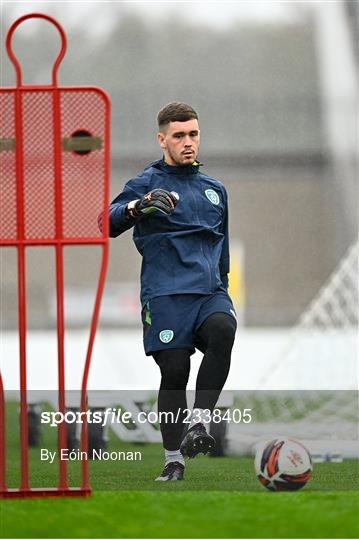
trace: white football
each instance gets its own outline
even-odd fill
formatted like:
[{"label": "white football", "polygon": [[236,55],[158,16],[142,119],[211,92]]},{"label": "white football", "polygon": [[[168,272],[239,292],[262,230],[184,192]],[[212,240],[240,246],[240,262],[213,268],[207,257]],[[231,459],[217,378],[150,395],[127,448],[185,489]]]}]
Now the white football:
[{"label": "white football", "polygon": [[262,443],[258,445],[255,457],[255,470],[258,478],[262,485],[272,491],[291,491],[301,489],[307,482],[311,476],[313,467],[311,457],[308,451],[302,443],[296,440],[282,437]]}]

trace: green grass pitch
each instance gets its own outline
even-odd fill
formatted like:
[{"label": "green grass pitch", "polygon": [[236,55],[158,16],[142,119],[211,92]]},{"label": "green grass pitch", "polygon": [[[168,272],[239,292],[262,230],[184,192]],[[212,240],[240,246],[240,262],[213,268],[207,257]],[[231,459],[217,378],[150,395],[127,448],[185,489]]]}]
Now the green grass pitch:
[{"label": "green grass pitch", "polygon": [[[264,489],[255,478],[252,459],[240,457],[212,458],[201,456],[187,463],[185,482],[155,483],[153,479],[160,471],[162,464],[162,450],[160,445],[129,445],[112,438],[110,442],[111,450],[140,451],[143,459],[137,462],[111,461],[91,461],[90,470],[93,493],[90,498],[34,499],[0,500],[0,537],[11,538],[265,538],[357,538],[359,534],[359,522],[358,461],[347,460],[342,463],[315,464],[313,477],[302,491],[289,493],[272,493]],[[8,482],[11,487],[16,487],[19,475],[18,423],[14,421],[15,407],[9,407],[8,438]],[[31,486],[56,486],[57,465],[39,461],[39,448],[30,448]],[[42,447],[55,449],[55,428],[46,428]],[[69,466],[71,485],[79,485],[79,462],[71,462]]]}]

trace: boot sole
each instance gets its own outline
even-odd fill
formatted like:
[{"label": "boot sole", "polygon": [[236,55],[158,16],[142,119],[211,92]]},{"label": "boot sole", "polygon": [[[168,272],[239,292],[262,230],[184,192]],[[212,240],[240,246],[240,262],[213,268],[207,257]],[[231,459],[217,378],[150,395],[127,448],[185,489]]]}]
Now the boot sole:
[{"label": "boot sole", "polygon": [[200,453],[202,453],[205,455],[209,452],[214,449],[215,445],[215,440],[211,437],[207,435],[199,436],[196,438],[195,442],[191,445],[191,449],[189,453],[186,447],[182,453],[191,459],[195,457]]}]

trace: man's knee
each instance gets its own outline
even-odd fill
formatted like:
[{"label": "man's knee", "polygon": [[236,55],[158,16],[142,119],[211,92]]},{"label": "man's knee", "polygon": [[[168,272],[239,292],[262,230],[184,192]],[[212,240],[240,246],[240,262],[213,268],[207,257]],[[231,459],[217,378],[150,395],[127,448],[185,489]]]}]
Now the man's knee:
[{"label": "man's knee", "polygon": [[185,388],[188,381],[190,370],[190,357],[189,352],[181,349],[168,349],[157,352],[153,355],[156,362],[160,367],[162,378],[162,382],[161,386],[170,389],[174,389]]},{"label": "man's knee", "polygon": [[200,339],[206,343],[207,347],[227,349],[231,350],[234,342],[237,325],[236,320],[230,314],[219,312],[209,316],[202,325],[199,331]]}]

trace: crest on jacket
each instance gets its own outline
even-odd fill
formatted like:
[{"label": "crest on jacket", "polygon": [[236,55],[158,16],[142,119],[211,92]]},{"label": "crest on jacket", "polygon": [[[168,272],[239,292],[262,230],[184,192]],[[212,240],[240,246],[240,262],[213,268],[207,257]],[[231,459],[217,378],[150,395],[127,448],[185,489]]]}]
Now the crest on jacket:
[{"label": "crest on jacket", "polygon": [[208,199],[212,204],[217,205],[218,205],[220,201],[219,198],[218,194],[212,189],[207,189],[206,191],[205,189],[205,194]]}]

